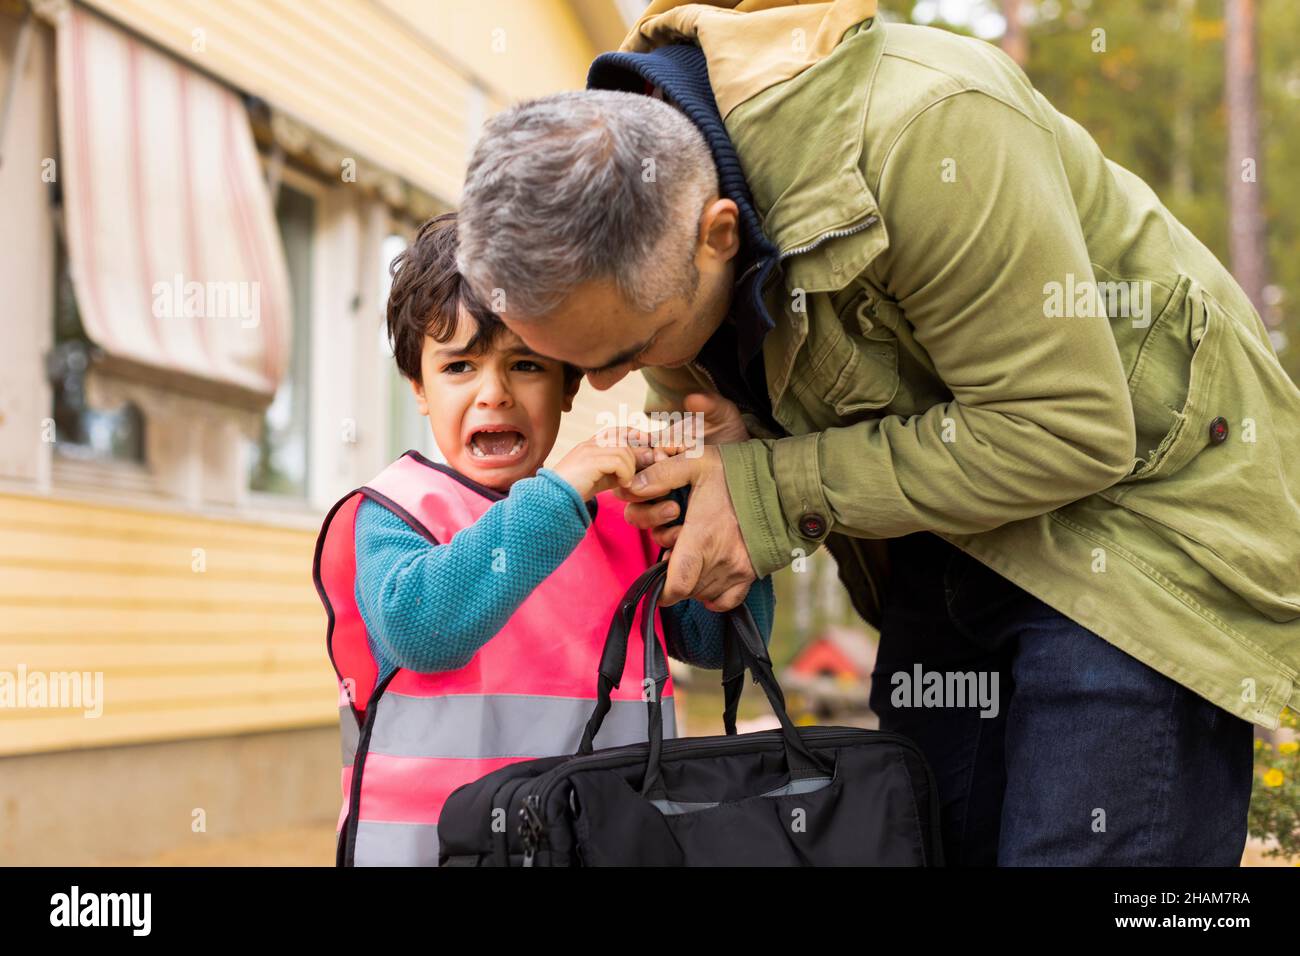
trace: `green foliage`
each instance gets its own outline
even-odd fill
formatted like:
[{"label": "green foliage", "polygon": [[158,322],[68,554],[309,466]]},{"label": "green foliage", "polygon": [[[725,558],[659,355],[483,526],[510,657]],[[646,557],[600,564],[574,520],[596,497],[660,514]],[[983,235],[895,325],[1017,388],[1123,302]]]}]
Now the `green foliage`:
[{"label": "green foliage", "polygon": [[[1293,740],[1275,745],[1258,738],[1255,742],[1255,779],[1248,820],[1249,834],[1265,841],[1276,841],[1276,846],[1264,852],[1266,856],[1300,856],[1300,746]],[[1298,723],[1296,713],[1288,708],[1281,713],[1283,726],[1295,729]]]}]

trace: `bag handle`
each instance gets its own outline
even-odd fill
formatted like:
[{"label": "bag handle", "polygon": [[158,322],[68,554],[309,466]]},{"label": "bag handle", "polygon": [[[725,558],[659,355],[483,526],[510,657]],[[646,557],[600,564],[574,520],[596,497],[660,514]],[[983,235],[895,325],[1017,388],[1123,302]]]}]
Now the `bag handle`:
[{"label": "bag handle", "polygon": [[[635,580],[619,603],[611,620],[598,668],[596,705],[587,723],[578,750],[579,756],[593,753],[595,737],[612,706],[611,691],[620,686],[626,663],[627,647],[636,610],[658,576],[661,590],[667,562],[660,561],[646,570]],[[662,745],[662,694],[668,679],[668,667],[654,630],[654,616],[659,590],[644,606],[642,622],[642,632],[645,649],[644,673],[653,681],[653,691],[647,701],[648,737],[654,750]]]},{"label": "bag handle", "polygon": [[745,670],[750,671],[756,684],[762,688],[780,725],[788,765],[792,779],[813,776],[822,776],[831,772],[806,746],[788,714],[783,693],[775,676],[770,657],[747,605],[742,604],[727,613],[724,653],[723,681],[724,689],[724,728],[728,735],[736,735],[736,716]]},{"label": "bag handle", "polygon": [[[731,637],[729,629],[724,635],[724,662],[721,682],[724,690],[724,705],[723,722],[726,735],[737,734],[736,724],[739,702],[743,688],[743,678],[747,668],[738,650],[729,654]],[[747,607],[743,605],[735,610],[745,612],[748,618],[748,628],[743,634],[753,634],[752,640],[744,642],[751,648],[751,656],[772,668],[770,656]],[[779,700],[779,706],[773,702],[773,708],[778,714],[787,710],[783,691],[774,677],[772,683]],[[759,678],[755,675],[754,682],[759,684]]]},{"label": "bag handle", "polygon": [[[643,604],[642,633],[646,651],[646,673],[654,679],[655,690],[648,704],[649,751],[641,795],[664,795],[660,767],[662,747],[662,691],[667,679],[667,665],[653,629],[654,612],[666,581],[667,561],[661,560],[641,574],[629,589],[614,614],[602,654],[597,683],[597,703],[585,729],[578,753],[582,755],[593,753],[595,737],[612,705],[609,693],[619,685],[626,662],[626,650],[636,605]],[[749,609],[743,604],[725,614],[724,639],[724,724],[728,734],[736,734],[735,719],[745,670],[749,670],[766,695],[780,724],[790,778],[821,776],[829,772],[807,748],[786,711],[784,697],[773,671],[771,661]]]}]

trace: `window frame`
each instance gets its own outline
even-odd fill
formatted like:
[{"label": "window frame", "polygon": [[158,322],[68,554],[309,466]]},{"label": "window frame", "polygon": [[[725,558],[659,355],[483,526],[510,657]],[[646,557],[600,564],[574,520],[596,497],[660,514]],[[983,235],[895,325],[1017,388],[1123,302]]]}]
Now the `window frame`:
[{"label": "window frame", "polygon": [[308,332],[307,341],[302,342],[295,326],[290,363],[298,362],[301,348],[306,350],[302,361],[306,371],[306,394],[304,420],[302,424],[304,440],[303,484],[300,490],[292,492],[276,492],[251,488],[251,459],[245,472],[244,487],[245,500],[250,508],[257,511],[282,510],[287,507],[310,511],[313,491],[312,458],[314,359],[314,341],[322,312],[317,290],[322,250],[321,213],[328,201],[330,186],[318,177],[291,166],[287,160],[279,161],[263,148],[259,157],[265,179],[270,179],[272,167],[276,178],[277,195],[271,197],[273,205],[278,201],[278,189],[286,186],[307,196],[313,203],[313,226],[309,252],[311,267],[306,283],[311,295],[306,325]]}]

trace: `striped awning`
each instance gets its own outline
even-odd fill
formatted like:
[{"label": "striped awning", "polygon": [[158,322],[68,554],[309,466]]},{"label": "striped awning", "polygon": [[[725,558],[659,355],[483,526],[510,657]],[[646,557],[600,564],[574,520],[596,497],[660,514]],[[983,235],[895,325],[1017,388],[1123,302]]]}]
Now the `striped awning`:
[{"label": "striped awning", "polygon": [[215,384],[244,398],[272,396],[284,373],[290,351],[291,305],[285,258],[244,106],[236,93],[74,4],[59,13],[57,38],[60,151],[67,247],[78,307],[86,334],[123,370],[163,371],[171,378]]}]

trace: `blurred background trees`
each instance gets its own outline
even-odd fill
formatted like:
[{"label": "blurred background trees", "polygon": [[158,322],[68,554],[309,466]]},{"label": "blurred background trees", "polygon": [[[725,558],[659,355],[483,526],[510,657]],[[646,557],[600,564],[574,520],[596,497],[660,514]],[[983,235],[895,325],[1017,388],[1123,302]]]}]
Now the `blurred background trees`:
[{"label": "blurred background trees", "polygon": [[1300,5],[1296,0],[882,0],[882,13],[892,19],[943,27],[996,42],[1021,63],[1033,83],[1057,108],[1090,131],[1108,158],[1143,177],[1169,207],[1230,269],[1256,303],[1283,363],[1294,380],[1300,381],[1300,204],[1294,179],[1300,163]]}]

